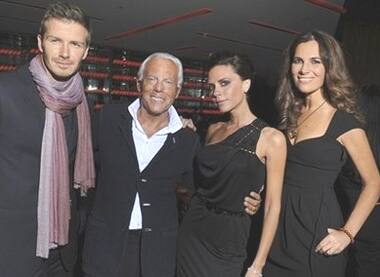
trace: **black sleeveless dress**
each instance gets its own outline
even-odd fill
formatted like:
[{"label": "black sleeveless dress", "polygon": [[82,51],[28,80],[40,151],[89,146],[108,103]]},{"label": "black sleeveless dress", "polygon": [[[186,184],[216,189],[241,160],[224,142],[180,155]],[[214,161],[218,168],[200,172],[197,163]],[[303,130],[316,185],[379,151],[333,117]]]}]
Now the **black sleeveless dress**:
[{"label": "black sleeveless dress", "polygon": [[344,224],[341,211],[333,187],[338,175],[347,159],[347,154],[344,148],[336,139],[349,130],[361,127],[360,123],[350,114],[340,111],[336,111],[325,134],[321,137],[304,140],[299,142],[294,145],[288,144],[288,152],[284,183],[283,201],[278,230],[266,265],[262,274],[266,277],[343,277],[345,273],[346,259],[346,252],[333,256],[326,256],[316,253],[315,249],[318,244],[327,234],[327,228],[339,228]]},{"label": "black sleeveless dress", "polygon": [[257,143],[262,129],[267,125],[259,119],[255,119],[251,124],[241,128],[221,142],[204,146],[195,158],[194,173],[197,190],[191,202],[190,207],[183,220],[180,227],[178,241],[177,270],[177,277],[235,277],[240,276],[246,256],[246,249],[250,228],[251,219],[244,211],[243,199],[252,191],[259,192],[265,182],[265,166],[258,158],[255,153]]}]

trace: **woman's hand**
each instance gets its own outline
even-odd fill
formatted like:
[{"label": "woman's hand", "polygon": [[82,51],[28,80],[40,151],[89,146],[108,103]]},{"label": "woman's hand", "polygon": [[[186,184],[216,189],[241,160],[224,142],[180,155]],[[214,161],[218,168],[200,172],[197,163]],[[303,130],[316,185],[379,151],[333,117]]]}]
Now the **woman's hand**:
[{"label": "woman's hand", "polygon": [[262,269],[258,269],[254,266],[250,266],[252,267],[249,267],[245,275],[245,277],[260,277],[264,276],[262,274]]},{"label": "woman's hand", "polygon": [[330,256],[331,255],[335,255],[339,254],[351,243],[351,239],[342,231],[328,228],[328,233],[329,233],[317,246],[315,250],[317,253]]}]

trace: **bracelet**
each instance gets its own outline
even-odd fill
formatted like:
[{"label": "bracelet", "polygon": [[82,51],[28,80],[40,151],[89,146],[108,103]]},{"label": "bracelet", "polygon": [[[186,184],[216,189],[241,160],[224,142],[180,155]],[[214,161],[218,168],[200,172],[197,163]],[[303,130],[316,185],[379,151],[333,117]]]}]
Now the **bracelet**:
[{"label": "bracelet", "polygon": [[248,268],[248,271],[250,271],[254,274],[258,275],[260,277],[264,276],[261,274],[263,273],[261,273],[253,266],[252,266]]},{"label": "bracelet", "polygon": [[355,241],[353,236],[348,230],[343,227],[339,228],[338,230],[343,232],[348,236],[350,240],[350,244],[354,244]]}]

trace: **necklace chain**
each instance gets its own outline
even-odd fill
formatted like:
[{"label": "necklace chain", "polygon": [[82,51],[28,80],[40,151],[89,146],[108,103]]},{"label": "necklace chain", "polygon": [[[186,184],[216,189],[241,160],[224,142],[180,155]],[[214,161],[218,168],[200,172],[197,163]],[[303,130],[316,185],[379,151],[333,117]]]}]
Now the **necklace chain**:
[{"label": "necklace chain", "polygon": [[326,102],[326,100],[324,101],[308,115],[298,124],[297,123],[297,128],[301,126],[306,120],[310,118],[312,114],[313,114],[321,108]]},{"label": "necklace chain", "polygon": [[326,100],[324,101],[316,108],[310,113],[299,123],[297,125],[295,130],[293,130],[291,135],[292,137],[296,137],[298,132],[298,130],[297,129],[308,119],[326,103]]}]

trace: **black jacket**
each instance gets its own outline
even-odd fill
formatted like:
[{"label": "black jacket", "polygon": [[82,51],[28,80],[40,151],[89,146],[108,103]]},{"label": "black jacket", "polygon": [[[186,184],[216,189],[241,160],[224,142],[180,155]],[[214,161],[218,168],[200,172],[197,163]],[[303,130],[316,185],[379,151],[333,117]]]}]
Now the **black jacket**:
[{"label": "black jacket", "polygon": [[[37,218],[37,207],[40,166],[40,158],[45,115],[45,108],[41,101],[28,69],[26,66],[15,72],[0,74],[0,276],[9,277],[23,277],[30,276],[41,263],[41,259],[36,256]],[[77,208],[77,191],[71,190],[71,212],[69,244],[59,249],[65,268],[72,269],[76,260],[77,252],[76,226],[78,226]],[[64,118],[70,163],[70,173],[72,177],[75,155],[77,135],[77,123],[74,111]]]},{"label": "black jacket", "polygon": [[176,244],[178,221],[176,195],[175,191],[176,183],[180,181],[192,184],[192,161],[199,144],[198,136],[193,132],[187,129],[182,129],[173,134],[169,134],[166,142],[146,168],[140,174],[132,133],[132,119],[126,104],[115,104],[104,107],[100,116],[96,133],[98,150],[96,156],[99,163],[97,167],[98,183],[93,210],[90,216],[86,232],[85,240],[83,268],[86,273],[95,277],[124,277],[122,270],[123,256],[128,245],[126,244],[130,219],[134,203],[136,192],[139,193],[143,222],[141,249],[142,277],[173,277],[175,273]]}]

